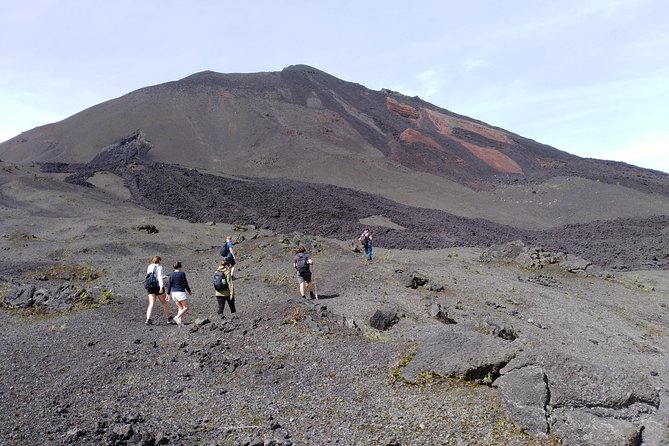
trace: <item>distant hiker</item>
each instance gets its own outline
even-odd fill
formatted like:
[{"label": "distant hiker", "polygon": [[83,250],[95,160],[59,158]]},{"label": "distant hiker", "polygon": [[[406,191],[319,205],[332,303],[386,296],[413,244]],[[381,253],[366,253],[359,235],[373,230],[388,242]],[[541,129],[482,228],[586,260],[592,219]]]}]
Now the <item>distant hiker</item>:
[{"label": "distant hiker", "polygon": [[234,245],[232,241],[232,235],[227,235],[225,243],[221,247],[219,252],[221,256],[225,258],[228,262],[232,278],[234,279],[234,272],[236,261],[236,257],[235,259],[236,254],[234,249]]},{"label": "distant hiker", "polygon": [[188,301],[188,297],[192,295],[185,272],[181,272],[182,264],[179,260],[173,265],[174,271],[168,275],[168,281],[167,292],[175,302],[178,309],[178,313],[174,318],[174,322],[178,325],[182,325],[182,317],[188,310],[189,306]]},{"label": "distant hiker", "polygon": [[367,261],[368,262],[372,262],[372,235],[368,228],[365,228],[362,234],[360,235],[359,240],[363,247]]},{"label": "distant hiker", "polygon": [[146,325],[152,325],[153,323],[151,317],[156,298],[157,297],[162,307],[163,312],[168,322],[170,321],[171,317],[166,295],[165,294],[163,278],[163,269],[160,264],[162,260],[160,256],[154,256],[151,264],[148,265],[147,270],[147,275],[145,279],[145,287],[148,293],[148,306],[146,314]]},{"label": "distant hiker", "polygon": [[236,313],[234,298],[235,297],[234,286],[232,279],[231,268],[227,259],[223,259],[221,262],[214,275],[214,281],[215,295],[218,305],[218,309],[217,313],[222,320],[224,317],[224,309],[227,301],[231,314]]},{"label": "distant hiker", "polygon": [[299,245],[294,260],[294,266],[297,272],[297,282],[298,280],[300,294],[302,298],[306,298],[305,293],[307,289],[309,290],[311,299],[315,299],[315,288],[312,279],[312,273],[311,269],[313,262],[303,245]]}]

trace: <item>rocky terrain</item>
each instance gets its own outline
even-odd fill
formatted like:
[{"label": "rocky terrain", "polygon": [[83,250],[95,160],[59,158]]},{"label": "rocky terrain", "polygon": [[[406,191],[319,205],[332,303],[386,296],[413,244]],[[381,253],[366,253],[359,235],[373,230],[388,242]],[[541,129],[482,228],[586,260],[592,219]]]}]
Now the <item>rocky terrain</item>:
[{"label": "rocky terrain", "polygon": [[[3,164],[0,186],[3,218],[0,248],[6,253],[0,269],[2,297],[2,409],[9,419],[0,429],[4,444],[279,444],[371,444],[396,445],[467,444],[665,444],[669,433],[667,409],[668,282],[665,269],[619,272],[589,270],[591,261],[521,243],[422,250],[383,247],[390,218],[372,217],[377,237],[374,262],[366,266],[348,238],[342,239],[211,221],[191,222],[145,209],[133,203],[134,193],[115,172],[98,173],[90,178],[92,188],[65,181],[71,174],[44,172],[38,167]],[[143,325],[146,300],[141,283],[149,258],[161,254],[165,265],[181,259],[195,291],[185,327],[166,324],[156,308],[154,327]],[[210,277],[218,260],[217,246],[227,233],[232,233],[239,251],[237,318],[217,319]],[[299,300],[291,261],[296,244],[305,243],[314,256],[319,301]]]},{"label": "rocky terrain", "polygon": [[[0,144],[0,328],[0,408],[8,421],[0,424],[0,444],[97,445],[603,445],[669,445],[669,175],[620,163],[584,159],[396,92],[370,90],[306,66],[292,66],[278,73],[230,74],[203,72],[175,82],[145,88],[85,110],[63,121],[39,127]],[[169,324],[155,308],[153,325],[144,325],[147,298],[141,283],[152,256],[161,255],[165,268],[181,260],[194,292],[184,326]],[[217,247],[231,234],[238,250],[237,315],[215,315],[212,275],[220,259]],[[319,300],[300,299],[291,260],[299,243],[313,255]],[[374,261],[366,264],[354,239],[367,226],[374,232]]]}]

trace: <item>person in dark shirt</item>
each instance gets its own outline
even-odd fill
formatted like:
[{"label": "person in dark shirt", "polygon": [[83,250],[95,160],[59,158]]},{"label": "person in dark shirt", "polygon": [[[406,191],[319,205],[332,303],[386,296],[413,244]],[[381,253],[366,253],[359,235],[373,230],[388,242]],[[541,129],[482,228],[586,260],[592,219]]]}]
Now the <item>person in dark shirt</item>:
[{"label": "person in dark shirt", "polygon": [[303,245],[299,245],[294,260],[294,266],[297,272],[296,276],[298,281],[300,294],[302,298],[306,298],[305,294],[308,289],[311,299],[318,298],[315,294],[315,287],[312,278],[312,272],[313,262]]},{"label": "person in dark shirt", "polygon": [[234,274],[235,270],[236,258],[236,254],[232,240],[232,236],[228,235],[225,242],[228,249],[227,255],[225,257],[228,262],[231,275],[232,279],[235,278]]},{"label": "person in dark shirt", "polygon": [[366,262],[369,263],[372,261],[372,235],[368,228],[365,228],[363,232],[359,238],[360,243],[363,245],[364,251],[366,258]]},{"label": "person in dark shirt", "polygon": [[182,264],[179,260],[174,265],[174,271],[168,275],[168,282],[167,293],[175,302],[178,309],[178,313],[173,320],[178,325],[182,325],[182,317],[188,310],[189,306],[188,299],[192,294],[191,290],[188,283],[187,278],[185,273],[181,271]]}]

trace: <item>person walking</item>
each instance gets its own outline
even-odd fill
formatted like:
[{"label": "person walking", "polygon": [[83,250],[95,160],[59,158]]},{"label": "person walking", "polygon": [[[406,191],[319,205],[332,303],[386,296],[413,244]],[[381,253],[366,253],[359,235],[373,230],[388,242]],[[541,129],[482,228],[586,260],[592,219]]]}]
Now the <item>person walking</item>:
[{"label": "person walking", "polygon": [[178,309],[178,313],[174,318],[175,323],[178,325],[182,325],[182,318],[189,308],[189,296],[193,296],[187,280],[186,274],[181,271],[182,267],[182,263],[178,261],[173,265],[174,271],[168,275],[167,293],[174,301]]},{"label": "person walking", "polygon": [[224,244],[221,246],[220,251],[221,256],[228,261],[230,271],[233,279],[235,278],[234,273],[236,261],[236,255],[233,242],[232,241],[232,236],[228,235]]},{"label": "person walking", "polygon": [[299,291],[302,298],[306,298],[305,294],[308,289],[311,299],[315,299],[315,289],[312,280],[312,274],[311,269],[313,262],[308,253],[306,253],[306,249],[303,245],[299,245],[294,260],[294,267],[297,272],[297,279],[299,286]]},{"label": "person walking", "polygon": [[364,249],[365,254],[367,263],[372,262],[372,235],[368,228],[365,228],[362,234],[360,235],[359,240],[362,245]]},{"label": "person walking", "polygon": [[157,289],[153,288],[148,288],[148,303],[145,325],[153,325],[152,318],[152,312],[157,298],[161,305],[163,313],[168,323],[172,319],[164,288],[163,273],[163,269],[160,264],[162,260],[160,256],[154,256],[151,263],[147,268],[147,275],[151,274],[155,277],[157,284]]},{"label": "person walking", "polygon": [[236,314],[234,285],[232,279],[231,267],[227,259],[223,259],[214,276],[215,297],[217,298],[218,309],[217,313],[221,319],[224,319],[224,312],[226,301],[230,310],[230,314]]}]

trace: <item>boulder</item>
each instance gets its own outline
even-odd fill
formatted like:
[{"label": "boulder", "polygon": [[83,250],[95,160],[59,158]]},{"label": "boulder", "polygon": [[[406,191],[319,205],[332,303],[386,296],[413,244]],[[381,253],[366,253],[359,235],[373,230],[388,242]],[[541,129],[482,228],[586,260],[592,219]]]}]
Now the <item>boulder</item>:
[{"label": "boulder", "polygon": [[428,283],[426,287],[425,288],[426,290],[436,292],[441,292],[445,290],[445,288],[442,284],[434,283]]},{"label": "boulder", "polygon": [[502,394],[506,396],[504,403],[507,413],[517,426],[523,429],[529,434],[542,436],[547,434],[549,429],[546,407],[549,401],[549,392],[544,371],[541,367],[529,366],[515,370],[502,376],[494,382],[494,386],[499,388]]},{"label": "boulder", "polygon": [[142,225],[134,227],[132,228],[135,230],[142,231],[146,231],[148,235],[149,234],[159,233],[159,231],[155,225],[151,224],[145,224],[147,225]]},{"label": "boulder", "polygon": [[450,318],[446,309],[444,309],[442,305],[436,302],[430,306],[429,311],[430,316],[446,324],[455,324],[456,322],[451,318]]},{"label": "boulder", "polygon": [[374,328],[378,330],[384,331],[389,329],[399,321],[399,317],[396,310],[379,310],[374,313],[370,319],[370,325]]},{"label": "boulder", "polygon": [[70,309],[77,303],[83,300],[88,293],[88,291],[82,288],[75,288],[69,283],[58,286],[52,293],[52,297],[46,302],[47,309],[58,311],[64,311]]},{"label": "boulder", "polygon": [[37,305],[46,305],[49,300],[51,299],[52,295],[51,291],[45,288],[41,288],[36,290],[33,297],[34,299],[34,304]]},{"label": "boulder", "polygon": [[480,257],[480,260],[486,262],[499,261],[509,263],[515,262],[522,267],[529,269],[541,269],[550,264],[559,264],[565,257],[563,253],[557,253],[546,251],[541,247],[529,247],[519,240],[493,246],[485,250]]},{"label": "boulder", "polygon": [[429,283],[429,279],[425,277],[419,273],[415,271],[411,272],[407,272],[403,270],[399,269],[395,271],[396,276],[402,285],[406,287],[415,289],[424,286]]},{"label": "boulder", "polygon": [[669,445],[669,393],[663,392],[661,395],[661,400],[659,410],[652,416],[644,421],[643,440],[643,444],[646,446],[656,446]]},{"label": "boulder", "polygon": [[412,275],[409,273],[404,271],[398,270],[397,272],[396,270],[397,276],[395,277],[397,277],[401,285],[408,288],[416,288]]},{"label": "boulder", "polygon": [[590,446],[632,446],[641,444],[641,426],[626,420],[609,417],[604,418],[590,413],[585,408],[557,408],[552,415],[554,422],[551,433],[560,437],[569,445]]},{"label": "boulder", "polygon": [[18,285],[8,291],[4,298],[4,301],[8,306],[16,308],[28,308],[34,305],[34,301],[35,285],[29,284],[31,285]]},{"label": "boulder", "polygon": [[[660,426],[667,421],[659,414],[660,395],[647,377],[621,367],[614,369],[595,362],[591,359],[574,357],[567,354],[548,350],[540,352],[523,352],[502,369],[500,378],[495,381],[510,416],[514,422],[530,432],[544,433],[548,432],[567,439],[567,444],[590,445],[610,444],[615,445],[640,444],[641,426],[644,421],[649,419]],[[543,430],[542,413],[547,414],[547,431]],[[661,428],[652,432],[657,438],[661,438]]]},{"label": "boulder", "polygon": [[585,274],[588,267],[591,266],[591,262],[571,254],[567,254],[563,260],[559,264],[561,268],[568,272],[573,273],[578,273]]},{"label": "boulder", "polygon": [[437,329],[426,337],[420,344],[414,357],[400,372],[401,376],[410,381],[416,381],[420,373],[425,372],[434,373],[446,377],[458,377],[475,380],[498,376],[500,370],[510,361],[514,358],[518,350],[516,344],[494,337],[461,328],[457,325],[444,325]]}]

